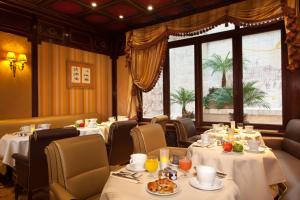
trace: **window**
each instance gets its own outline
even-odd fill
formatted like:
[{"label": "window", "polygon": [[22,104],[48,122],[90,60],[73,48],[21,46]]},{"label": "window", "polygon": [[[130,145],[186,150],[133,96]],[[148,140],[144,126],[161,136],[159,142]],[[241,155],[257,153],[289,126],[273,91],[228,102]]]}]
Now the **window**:
[{"label": "window", "polygon": [[157,82],[154,88],[150,91],[146,93],[143,93],[143,117],[146,118],[151,118],[157,115],[160,115],[164,113],[163,110],[163,74],[161,73],[160,77]]},{"label": "window", "polygon": [[243,36],[242,40],[243,46],[243,98],[245,121],[249,123],[278,124],[282,124],[282,101],[281,58],[281,31],[278,30],[251,35]]},{"label": "window", "polygon": [[[211,125],[212,123],[227,122],[233,120],[247,124],[254,124],[256,128],[282,129],[284,120],[283,110],[285,105],[283,91],[285,67],[282,67],[282,63],[286,63],[282,53],[282,33],[284,29],[283,21],[277,24],[269,25],[264,27],[254,28],[245,27],[239,28],[231,24],[228,26],[221,25],[214,29],[196,36],[182,38],[178,37],[169,37],[169,61],[165,71],[165,77],[163,86],[166,94],[162,94],[163,88],[160,89],[160,97],[165,99],[159,101],[164,103],[163,107],[156,106],[160,112],[164,111],[172,119],[179,117],[188,117],[193,119],[202,126]],[[154,95],[149,95],[149,98],[158,98]]]},{"label": "window", "polygon": [[190,45],[182,47],[175,48],[169,49],[169,53],[170,87],[170,115],[171,119],[175,119],[178,117],[185,117],[194,118],[195,114],[195,89],[194,68],[195,64],[194,63],[194,45]]},{"label": "window", "polygon": [[232,86],[233,86],[232,63],[232,39],[225,39],[223,40],[214,41],[212,42],[202,43],[202,83],[199,84],[202,85],[203,105],[203,121],[212,122],[228,122],[231,120],[229,116],[233,114],[233,91]]}]

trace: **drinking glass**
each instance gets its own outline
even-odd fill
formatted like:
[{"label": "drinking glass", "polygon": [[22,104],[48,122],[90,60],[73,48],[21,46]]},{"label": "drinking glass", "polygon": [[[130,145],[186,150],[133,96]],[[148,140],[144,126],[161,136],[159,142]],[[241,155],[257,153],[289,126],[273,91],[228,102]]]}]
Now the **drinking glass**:
[{"label": "drinking glass", "polygon": [[240,131],[244,130],[243,129],[243,123],[237,123],[237,127],[239,130]]},{"label": "drinking glass", "polygon": [[148,157],[145,163],[145,168],[149,173],[149,177],[153,178],[155,177],[154,174],[158,168],[158,157],[156,156],[148,156]]},{"label": "drinking glass", "polygon": [[183,176],[186,177],[187,177],[188,172],[191,168],[192,167],[192,163],[191,159],[187,158],[188,157],[183,157],[183,158],[179,160],[179,168],[184,172]]}]

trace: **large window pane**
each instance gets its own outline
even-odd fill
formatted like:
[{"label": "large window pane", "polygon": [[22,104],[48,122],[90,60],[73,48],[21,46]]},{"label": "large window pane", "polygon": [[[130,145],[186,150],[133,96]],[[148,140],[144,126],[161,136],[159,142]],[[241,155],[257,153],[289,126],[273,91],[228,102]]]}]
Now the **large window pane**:
[{"label": "large window pane", "polygon": [[281,34],[280,30],[244,36],[242,37],[243,47],[243,93],[245,121],[250,123],[271,124],[282,124],[282,91],[281,68]]},{"label": "large window pane", "polygon": [[202,71],[203,101],[203,121],[210,122],[227,122],[232,119],[233,111],[233,92],[232,87],[233,83],[232,66],[232,39],[226,39],[206,43],[202,43]]},{"label": "large window pane", "polygon": [[146,93],[143,93],[143,118],[151,118],[157,115],[159,115],[163,114],[163,74],[161,74],[160,77],[155,86],[152,90]]},{"label": "large window pane", "polygon": [[194,67],[194,45],[181,47],[169,49],[170,77],[170,83],[171,105],[170,110],[171,118],[174,119],[178,117],[185,117],[194,118],[195,114],[195,104],[194,100],[195,94],[194,68]]}]

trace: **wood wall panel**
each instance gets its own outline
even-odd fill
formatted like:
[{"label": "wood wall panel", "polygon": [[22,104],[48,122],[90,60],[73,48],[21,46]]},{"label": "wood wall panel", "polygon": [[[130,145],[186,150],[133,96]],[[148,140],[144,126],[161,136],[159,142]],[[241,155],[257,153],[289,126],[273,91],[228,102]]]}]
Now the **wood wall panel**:
[{"label": "wood wall panel", "polygon": [[[90,113],[97,112],[100,116],[102,120],[106,120],[111,114],[111,61],[109,57],[104,55],[94,53],[67,47],[50,43],[42,42],[39,46],[39,53],[38,60],[39,70],[38,68],[39,76],[39,116],[60,115]],[[67,89],[66,71],[66,61],[71,61],[82,62],[91,64],[95,67],[96,79],[96,84],[95,89],[83,89],[75,88]]]},{"label": "wood wall panel", "polygon": [[[0,119],[7,119],[20,118],[31,117],[32,108],[31,103],[31,82],[32,78],[31,73],[31,43],[24,37],[19,36],[3,32],[0,32]],[[17,53],[17,55],[20,53],[25,53],[28,60],[23,71],[17,69],[16,73],[16,77],[13,77],[13,74],[9,66],[9,62],[5,58],[8,51],[13,51]]]},{"label": "wood wall panel", "polygon": [[129,92],[128,89],[129,79],[129,75],[128,68],[125,67],[126,63],[126,56],[120,56],[117,61],[117,107],[118,115],[127,115],[127,101]]}]

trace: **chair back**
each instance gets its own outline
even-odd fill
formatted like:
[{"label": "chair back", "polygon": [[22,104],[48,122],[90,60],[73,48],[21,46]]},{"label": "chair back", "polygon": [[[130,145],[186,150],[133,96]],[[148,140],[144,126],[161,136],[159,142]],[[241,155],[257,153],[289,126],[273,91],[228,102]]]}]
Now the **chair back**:
[{"label": "chair back", "polygon": [[179,118],[181,119],[174,120],[174,124],[176,128],[177,138],[178,141],[187,141],[188,138],[197,135],[197,131],[193,121],[189,118]]},{"label": "chair back", "polygon": [[120,165],[124,164],[128,162],[130,158],[130,156],[133,152],[133,143],[130,134],[131,129],[137,126],[137,121],[133,120],[128,120],[130,121],[118,121],[111,124],[109,132],[108,144],[108,156],[109,164],[112,165]]},{"label": "chair back", "polygon": [[164,132],[162,128],[159,124],[146,124],[148,125],[139,126],[131,130],[131,135],[133,140],[134,152],[137,153],[143,153],[148,154],[148,153],[157,149],[162,148],[167,146]]},{"label": "chair back", "polygon": [[293,119],[289,121],[287,125],[286,130],[285,136],[283,140],[282,147],[283,150],[300,159],[300,119]]},{"label": "chair back", "polygon": [[48,178],[48,172],[46,156],[44,150],[52,141],[65,138],[74,137],[79,135],[79,131],[74,128],[59,128],[57,129],[51,129],[36,131],[30,136],[29,141],[29,150],[28,155],[29,165],[28,186],[30,189],[34,189],[47,186],[49,185]]},{"label": "chair back", "polygon": [[156,123],[161,125],[165,133],[166,131],[166,123],[168,122],[169,118],[167,115],[158,115],[156,116],[151,119],[151,124],[155,124]]},{"label": "chair back", "polygon": [[49,178],[50,184],[55,183],[59,184],[63,188],[71,194],[77,199],[99,198],[103,188],[109,176],[109,168],[107,154],[103,137],[100,135],[94,134],[96,135],[89,135],[59,140],[52,142],[45,150],[47,157],[49,172]]}]

